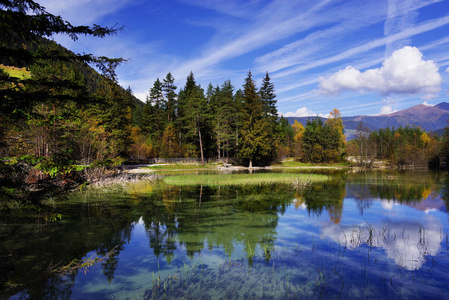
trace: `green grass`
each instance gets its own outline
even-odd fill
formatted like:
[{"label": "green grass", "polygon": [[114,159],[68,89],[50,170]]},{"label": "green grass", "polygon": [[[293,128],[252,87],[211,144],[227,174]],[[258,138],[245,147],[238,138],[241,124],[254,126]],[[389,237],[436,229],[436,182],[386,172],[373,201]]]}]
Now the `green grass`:
[{"label": "green grass", "polygon": [[316,163],[318,164],[305,163],[299,162],[292,159],[288,159],[288,160],[282,162],[278,164],[272,165],[275,167],[288,167],[307,168],[314,167],[335,168],[346,168],[351,166],[352,164],[348,162],[340,163]]},{"label": "green grass", "polygon": [[2,69],[12,77],[23,79],[26,79],[31,77],[30,71],[28,71],[24,68],[19,68],[1,65],[0,66],[1,70]]},{"label": "green grass", "polygon": [[149,169],[154,170],[182,170],[201,169],[212,169],[216,168],[216,165],[212,164],[165,164],[167,165],[162,164],[160,165],[155,165],[148,167]]},{"label": "green grass", "polygon": [[255,174],[220,174],[198,175],[190,175],[168,176],[163,179],[165,183],[173,185],[208,185],[212,186],[223,185],[255,185],[260,184],[283,183],[296,185],[300,182],[307,183],[327,181],[327,175],[307,174],[270,173],[257,173]]}]

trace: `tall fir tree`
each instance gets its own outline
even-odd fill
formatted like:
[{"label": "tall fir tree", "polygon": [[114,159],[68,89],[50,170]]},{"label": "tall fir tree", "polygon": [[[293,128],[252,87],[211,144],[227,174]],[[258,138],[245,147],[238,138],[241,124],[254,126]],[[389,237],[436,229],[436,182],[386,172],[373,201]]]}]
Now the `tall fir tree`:
[{"label": "tall fir tree", "polygon": [[264,113],[264,109],[265,104],[257,90],[251,72],[249,71],[243,87],[243,102],[241,139],[239,152],[240,158],[248,162],[250,168],[252,168],[254,163],[268,165],[274,158],[275,147],[272,133],[272,125],[268,116]]},{"label": "tall fir tree", "polygon": [[183,139],[185,143],[183,146],[189,155],[194,155],[195,150],[199,150],[199,153],[202,163],[204,163],[204,154],[205,146],[203,142],[205,137],[205,129],[207,128],[210,116],[204,91],[199,84],[197,85],[192,71],[187,78],[185,88],[180,92],[179,101],[182,115],[181,124],[183,125],[181,129],[184,133]]},{"label": "tall fir tree", "polygon": [[174,122],[176,115],[177,101],[177,97],[176,90],[177,88],[174,83],[175,79],[170,72],[169,72],[163,80],[163,84],[162,89],[163,90],[166,101],[165,110],[166,110],[167,118],[167,123],[169,123]]},{"label": "tall fir tree", "polygon": [[153,130],[150,134],[155,147],[159,151],[161,147],[161,142],[162,142],[161,138],[164,131],[167,123],[165,111],[166,103],[163,94],[163,86],[158,77],[154,83],[152,88],[150,90],[148,98],[152,106],[153,110],[151,121],[153,125]]},{"label": "tall fir tree", "polygon": [[277,102],[276,97],[277,95],[275,94],[274,85],[271,81],[271,79],[268,72],[267,71],[265,76],[262,80],[262,85],[259,91],[259,93],[263,103],[263,109],[265,114],[272,117],[273,120],[276,121],[278,117],[278,113],[276,105]]},{"label": "tall fir tree", "polygon": [[220,98],[221,102],[220,109],[217,113],[221,114],[223,116],[220,130],[221,140],[221,148],[223,153],[222,156],[225,156],[227,161],[229,159],[230,153],[233,147],[233,143],[235,134],[233,128],[234,123],[237,121],[236,114],[237,113],[236,104],[233,92],[234,88],[230,80],[226,80],[221,87],[220,93],[221,97]]}]

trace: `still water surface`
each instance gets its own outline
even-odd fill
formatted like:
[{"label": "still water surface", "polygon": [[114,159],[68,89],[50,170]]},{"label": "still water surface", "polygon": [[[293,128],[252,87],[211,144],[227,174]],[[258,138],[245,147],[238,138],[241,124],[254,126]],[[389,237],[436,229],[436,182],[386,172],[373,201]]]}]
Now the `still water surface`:
[{"label": "still water surface", "polygon": [[[43,218],[2,218],[0,256],[1,298],[84,299],[200,298],[205,299],[264,298],[268,299],[349,298],[390,298],[395,299],[426,298],[447,299],[449,291],[449,252],[447,208],[449,204],[448,180],[446,176],[430,173],[359,173],[327,173],[329,181],[299,191],[290,185],[234,186],[217,187],[197,186],[166,186],[162,182],[133,184],[129,186],[80,192],[56,208],[57,213]],[[52,276],[45,271],[52,265],[65,265],[74,259],[86,258],[93,255],[104,256],[112,250],[113,254],[85,272],[80,271],[64,276]]]}]

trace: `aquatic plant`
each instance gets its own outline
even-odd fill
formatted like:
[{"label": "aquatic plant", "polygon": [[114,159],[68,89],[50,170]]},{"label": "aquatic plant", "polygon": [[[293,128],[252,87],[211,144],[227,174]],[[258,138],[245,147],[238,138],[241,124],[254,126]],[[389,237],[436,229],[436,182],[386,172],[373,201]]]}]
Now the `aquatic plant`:
[{"label": "aquatic plant", "polygon": [[197,175],[188,175],[168,176],[164,178],[164,182],[171,185],[208,185],[212,186],[225,185],[254,185],[267,184],[282,183],[289,184],[300,187],[306,186],[314,182],[321,182],[325,181],[329,178],[325,175],[311,174],[302,174],[280,173],[256,173],[254,174],[219,174]]}]

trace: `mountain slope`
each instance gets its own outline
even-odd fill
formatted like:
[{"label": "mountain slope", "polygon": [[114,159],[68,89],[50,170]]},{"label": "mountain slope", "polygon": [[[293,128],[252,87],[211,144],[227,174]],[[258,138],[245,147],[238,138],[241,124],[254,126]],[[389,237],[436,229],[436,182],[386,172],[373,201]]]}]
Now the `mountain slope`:
[{"label": "mountain slope", "polygon": [[[448,125],[449,117],[449,103],[443,102],[433,106],[428,106],[421,104],[396,112],[387,115],[371,116],[360,116],[344,117],[342,118],[346,133],[352,133],[359,125],[361,121],[364,126],[371,130],[376,130],[388,127],[392,128],[393,127],[417,126],[429,132],[439,132]],[[288,119],[290,124],[294,124],[295,118],[299,122],[305,125],[308,119],[312,119],[316,117],[289,117]],[[324,122],[326,120],[322,118]]]}]

